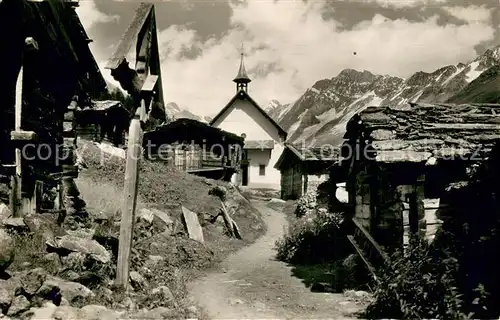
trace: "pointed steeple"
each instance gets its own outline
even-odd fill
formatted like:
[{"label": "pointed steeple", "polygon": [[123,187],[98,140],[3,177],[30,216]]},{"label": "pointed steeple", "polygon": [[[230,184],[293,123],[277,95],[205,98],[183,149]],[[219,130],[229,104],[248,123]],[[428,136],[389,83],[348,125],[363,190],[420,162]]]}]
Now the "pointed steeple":
[{"label": "pointed steeple", "polygon": [[247,86],[251,81],[252,80],[248,77],[244,63],[244,54],[242,49],[241,53],[241,57],[239,70],[237,76],[233,80],[237,85],[237,91],[242,90],[247,91]]}]

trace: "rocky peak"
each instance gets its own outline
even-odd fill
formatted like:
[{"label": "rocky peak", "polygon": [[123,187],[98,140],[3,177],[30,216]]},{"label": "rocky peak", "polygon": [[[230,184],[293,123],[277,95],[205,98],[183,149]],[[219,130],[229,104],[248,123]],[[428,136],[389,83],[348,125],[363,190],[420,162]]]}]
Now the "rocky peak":
[{"label": "rocky peak", "polygon": [[332,81],[329,79],[323,79],[318,81],[311,87],[313,88],[321,91],[329,87],[330,86]]},{"label": "rocky peak", "polygon": [[348,68],[341,71],[337,77],[334,78],[341,79],[347,79],[354,82],[371,82],[375,80],[376,77],[377,76],[366,70],[362,71],[358,71],[353,69]]},{"label": "rocky peak", "polygon": [[475,59],[475,61],[479,62],[479,66],[482,68],[488,68],[494,65],[499,64],[500,64],[500,46],[496,46],[498,47],[491,48],[487,50],[480,56]]}]

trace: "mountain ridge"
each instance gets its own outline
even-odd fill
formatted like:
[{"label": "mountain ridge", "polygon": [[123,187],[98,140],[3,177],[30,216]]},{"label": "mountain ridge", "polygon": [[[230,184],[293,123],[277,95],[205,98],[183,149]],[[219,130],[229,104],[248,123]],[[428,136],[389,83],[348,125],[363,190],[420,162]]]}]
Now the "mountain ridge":
[{"label": "mountain ridge", "polygon": [[[303,141],[309,143],[314,142],[318,144],[331,144],[340,143],[345,129],[345,125],[352,116],[370,106],[391,106],[404,104],[410,102],[451,102],[455,101],[472,102],[479,97],[490,102],[498,98],[500,89],[500,45],[488,50],[467,63],[460,62],[455,65],[444,66],[431,72],[418,71],[406,79],[389,75],[378,75],[366,70],[360,71],[350,68],[342,70],[338,75],[329,79],[322,79],[317,81],[300,96],[294,103],[282,104],[274,100],[266,110],[272,118],[278,122],[288,133],[288,142],[296,142]],[[483,84],[478,84],[477,79],[491,83],[485,90]],[[479,76],[494,67],[499,67],[482,77]],[[497,91],[495,91],[495,83],[498,83]],[[477,93],[483,89],[483,94]],[[461,93],[468,90],[468,93]]]}]

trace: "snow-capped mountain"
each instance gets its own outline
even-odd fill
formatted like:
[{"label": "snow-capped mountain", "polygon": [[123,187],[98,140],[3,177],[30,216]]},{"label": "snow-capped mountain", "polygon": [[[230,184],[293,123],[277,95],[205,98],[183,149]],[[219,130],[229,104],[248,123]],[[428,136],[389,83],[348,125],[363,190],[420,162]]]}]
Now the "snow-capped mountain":
[{"label": "snow-capped mountain", "polygon": [[171,102],[166,105],[166,109],[167,117],[172,120],[172,119],[176,120],[174,119],[186,118],[208,123],[212,120],[212,118],[207,116],[202,117],[194,114],[190,112],[191,111],[185,109],[181,109],[175,102]]},{"label": "snow-capped mountain", "polygon": [[[446,66],[429,73],[420,71],[405,79],[387,75],[375,75],[368,71],[358,71],[351,69],[346,69],[342,71],[335,77],[318,81],[310,88],[295,102],[287,105],[282,105],[274,100],[267,109],[269,113],[288,133],[288,140],[293,142],[306,141],[315,141],[316,144],[340,142],[345,131],[345,125],[352,116],[370,106],[383,106],[403,104],[409,102],[451,102],[458,101],[456,97],[463,91],[477,90],[484,87],[477,84],[475,80],[485,71],[500,64],[500,46],[487,51],[469,63],[462,63]],[[469,92],[469,98],[473,99]],[[475,89],[470,89],[473,85]]]}]

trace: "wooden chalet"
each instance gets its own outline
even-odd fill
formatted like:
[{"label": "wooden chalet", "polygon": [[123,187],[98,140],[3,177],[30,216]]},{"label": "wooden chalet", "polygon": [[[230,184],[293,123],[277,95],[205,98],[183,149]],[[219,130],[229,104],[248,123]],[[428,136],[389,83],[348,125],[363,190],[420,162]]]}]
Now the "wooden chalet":
[{"label": "wooden chalet", "polygon": [[145,132],[143,146],[146,153],[145,158],[155,161],[165,161],[180,170],[195,174],[213,178],[219,178],[230,179],[233,173],[237,172],[240,168],[244,139],[236,135],[216,128],[204,123],[195,120],[182,118],[174,121],[165,125],[159,126],[155,131]]},{"label": "wooden chalet", "polygon": [[347,177],[346,185],[355,222],[364,230],[369,232],[373,239],[388,250],[400,247],[407,242],[411,233],[432,239],[443,218],[447,215],[446,191],[450,185],[467,181],[467,173],[470,168],[488,157],[495,143],[500,137],[500,105],[486,104],[463,104],[459,105],[413,103],[400,107],[371,107],[353,117],[347,125],[346,139],[342,151],[342,167]]},{"label": "wooden chalet", "polygon": [[[106,84],[88,46],[90,41],[74,9],[78,1],[51,1],[35,2],[23,0],[5,0],[0,2],[0,28],[4,31],[4,35],[0,40],[0,56],[2,85],[0,89],[0,100],[2,104],[0,119],[0,142],[2,146],[0,157],[4,176],[19,177],[23,198],[30,197],[36,180],[48,181],[51,174],[63,172],[75,172],[73,158],[69,157],[66,164],[55,160],[59,153],[56,147],[67,143],[68,152],[76,142],[72,125],[73,113],[78,103],[83,103],[106,91]],[[24,157],[15,157],[17,150],[23,149],[27,142],[46,146],[42,151],[37,153],[37,147],[25,148]],[[17,175],[13,175],[12,167],[16,167]]]},{"label": "wooden chalet", "polygon": [[80,137],[88,140],[100,142],[104,140],[111,142],[114,146],[123,146],[125,143],[125,134],[128,128],[131,118],[131,114],[123,105],[120,101],[108,100],[104,101],[92,101],[89,106],[79,109],[76,118],[77,132]]},{"label": "wooden chalet", "polygon": [[328,168],[332,166],[338,159],[339,151],[329,147],[308,147],[285,143],[285,148],[274,167],[281,172],[281,199],[286,200],[293,199],[297,199],[307,192],[315,190],[320,183],[328,179]]}]

